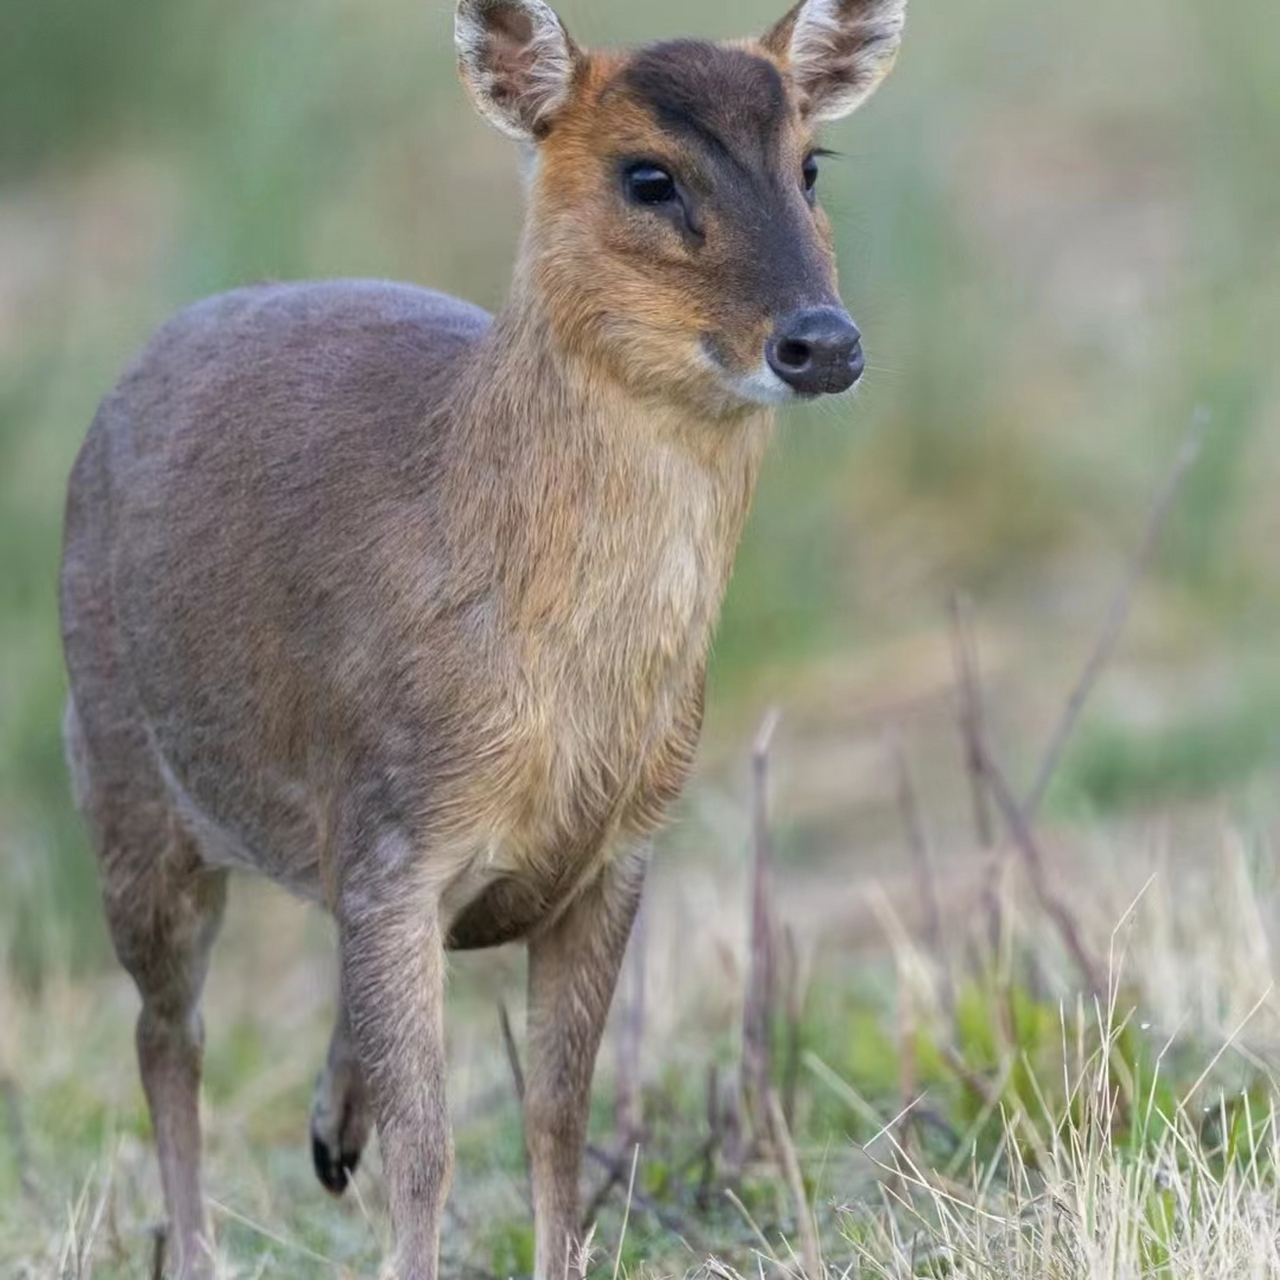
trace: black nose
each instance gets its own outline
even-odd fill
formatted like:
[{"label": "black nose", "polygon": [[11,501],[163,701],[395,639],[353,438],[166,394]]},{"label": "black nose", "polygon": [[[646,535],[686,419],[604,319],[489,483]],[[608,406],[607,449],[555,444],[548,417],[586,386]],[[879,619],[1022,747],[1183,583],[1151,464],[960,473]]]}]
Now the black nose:
[{"label": "black nose", "polygon": [[768,364],[775,374],[803,396],[846,391],[863,373],[864,363],[859,330],[847,314],[836,307],[809,308],[797,312],[780,325],[766,348]]}]

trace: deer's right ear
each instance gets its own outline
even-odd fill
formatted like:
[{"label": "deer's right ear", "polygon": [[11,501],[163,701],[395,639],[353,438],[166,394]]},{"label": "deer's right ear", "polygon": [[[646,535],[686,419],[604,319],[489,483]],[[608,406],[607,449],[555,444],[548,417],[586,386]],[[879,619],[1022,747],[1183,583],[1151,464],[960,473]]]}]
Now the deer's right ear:
[{"label": "deer's right ear", "polygon": [[461,79],[480,113],[503,133],[522,142],[537,141],[548,132],[558,112],[567,104],[583,56],[556,15],[542,0],[459,0],[456,14],[455,41]]}]

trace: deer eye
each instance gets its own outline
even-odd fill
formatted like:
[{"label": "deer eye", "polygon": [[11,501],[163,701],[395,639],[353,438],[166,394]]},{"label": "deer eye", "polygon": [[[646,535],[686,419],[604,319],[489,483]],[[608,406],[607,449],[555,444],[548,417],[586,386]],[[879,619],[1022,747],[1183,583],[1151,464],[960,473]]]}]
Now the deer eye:
[{"label": "deer eye", "polygon": [[640,162],[628,168],[625,175],[625,186],[629,198],[641,205],[655,206],[670,203],[677,198],[676,183],[671,174],[659,166]]},{"label": "deer eye", "polygon": [[811,197],[814,195],[819,174],[818,153],[811,153],[805,158],[802,168],[802,176],[805,193]]}]

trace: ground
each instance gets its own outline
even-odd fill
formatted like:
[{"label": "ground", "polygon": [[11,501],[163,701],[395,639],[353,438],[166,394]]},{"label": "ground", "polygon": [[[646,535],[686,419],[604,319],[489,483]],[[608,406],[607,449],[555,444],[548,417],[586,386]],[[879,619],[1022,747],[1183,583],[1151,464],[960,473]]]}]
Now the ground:
[{"label": "ground", "polygon": [[[756,1123],[739,1101],[745,991],[751,984],[748,894],[754,845],[744,739],[724,723],[672,834],[664,840],[598,1072],[592,1146],[584,1181],[596,1271],[682,1276],[696,1271],[911,1275],[1227,1276],[1271,1274],[1280,1237],[1271,1063],[1280,1041],[1271,952],[1280,901],[1265,804],[1243,819],[1215,803],[1164,805],[1119,820],[1042,823],[1035,835],[1051,881],[1102,979],[1094,997],[1032,889],[1020,851],[998,839],[985,851],[969,820],[960,750],[952,688],[924,657],[908,697],[885,687],[874,658],[845,677],[845,711],[827,716],[851,744],[833,757],[799,683],[792,701],[805,720],[771,745],[771,908],[777,945],[771,1081],[784,1123]],[[208,1190],[224,1275],[350,1276],[375,1274],[388,1240],[385,1202],[375,1148],[342,1202],[325,1195],[310,1170],[306,1112],[333,1015],[332,928],[318,913],[249,878],[238,880],[207,993],[208,1058],[204,1102]],[[0,990],[0,1062],[6,1125],[0,1133],[0,1270],[18,1276],[135,1276],[150,1267],[163,1206],[131,1044],[136,998],[126,977],[107,964],[98,973],[49,977],[36,994],[11,981]],[[447,1275],[504,1277],[529,1274],[532,1239],[518,1106],[498,1017],[505,1005],[521,1041],[522,954],[513,949],[455,958],[449,981],[450,1094],[459,1156],[443,1244]],[[907,724],[905,753],[922,782],[905,810],[885,724]],[[930,869],[911,853],[911,824],[923,825]]]}]

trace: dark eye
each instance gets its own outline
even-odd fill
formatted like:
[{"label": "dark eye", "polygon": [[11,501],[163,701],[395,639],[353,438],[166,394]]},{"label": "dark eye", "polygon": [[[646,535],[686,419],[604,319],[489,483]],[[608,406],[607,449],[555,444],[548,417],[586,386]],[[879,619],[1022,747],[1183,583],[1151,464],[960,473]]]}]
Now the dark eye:
[{"label": "dark eye", "polygon": [[804,161],[802,169],[802,176],[805,193],[811,196],[814,194],[819,173],[818,157],[816,153],[810,153]]},{"label": "dark eye", "polygon": [[671,174],[659,166],[644,163],[633,166],[626,171],[626,189],[629,197],[637,203],[650,206],[666,204],[674,200],[677,194],[676,184]]}]

